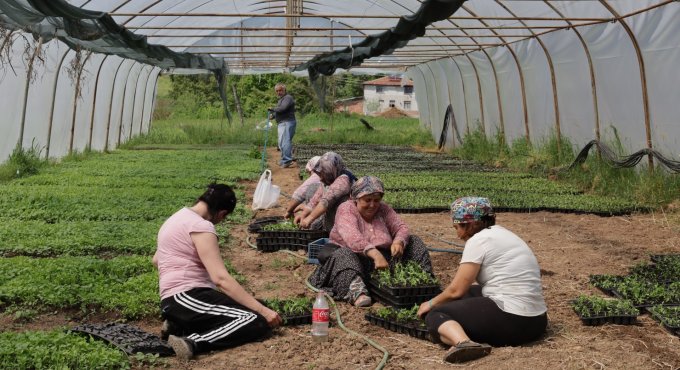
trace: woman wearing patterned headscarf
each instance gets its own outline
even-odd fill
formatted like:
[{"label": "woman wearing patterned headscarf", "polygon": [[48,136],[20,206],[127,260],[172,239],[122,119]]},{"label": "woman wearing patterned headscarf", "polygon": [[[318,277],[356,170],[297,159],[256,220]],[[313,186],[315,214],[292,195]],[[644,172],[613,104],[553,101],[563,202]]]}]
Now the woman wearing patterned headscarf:
[{"label": "woman wearing patterned headscarf", "polygon": [[324,186],[320,186],[312,198],[304,208],[295,217],[294,222],[304,229],[309,229],[317,218],[324,215],[324,230],[330,231],[333,226],[336,211],[338,206],[349,198],[351,187],[356,178],[351,172],[347,170],[341,156],[334,152],[328,152],[323,154],[314,167],[313,172],[318,175],[321,181]]},{"label": "woman wearing patterned headscarf", "polygon": [[440,294],[429,301],[421,304],[418,314],[424,317],[432,337],[450,346],[443,360],[450,362],[463,362],[483,357],[491,352],[491,345],[498,346],[519,345],[536,340],[544,333],[547,325],[547,309],[543,296],[539,265],[532,251],[524,241],[512,232],[495,224],[495,215],[488,199],[479,197],[462,197],[451,204],[451,214],[458,237],[466,242],[460,265],[450,285]]},{"label": "woman wearing patterned headscarf", "polygon": [[399,261],[416,261],[428,274],[433,272],[427,248],[419,237],[409,234],[408,228],[393,209],[381,201],[384,194],[383,184],[377,177],[365,176],[356,181],[351,190],[351,200],[345,202],[338,207],[334,226],[329,234],[330,242],[339,247],[323,265],[319,266],[309,280],[311,284],[330,293],[336,298],[343,299],[359,307],[369,306],[371,302],[364,280],[375,269],[384,269]]}]

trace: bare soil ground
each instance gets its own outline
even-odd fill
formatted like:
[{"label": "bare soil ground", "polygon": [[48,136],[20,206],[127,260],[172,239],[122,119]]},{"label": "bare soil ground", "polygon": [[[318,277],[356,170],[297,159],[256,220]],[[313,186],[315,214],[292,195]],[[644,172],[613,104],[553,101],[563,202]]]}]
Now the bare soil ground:
[{"label": "bare soil ground", "polygon": [[[588,284],[588,275],[601,273],[624,274],[631,265],[649,260],[649,254],[680,253],[680,229],[677,214],[649,214],[615,217],[538,212],[534,213],[499,213],[497,222],[515,232],[527,242],[536,255],[542,270],[543,285],[549,311],[549,329],[541,340],[524,346],[494,348],[489,356],[466,364],[454,365],[441,362],[445,349],[432,343],[389,331],[369,324],[364,318],[366,310],[352,307],[345,303],[337,303],[343,323],[350,329],[370,338],[388,350],[390,355],[385,369],[447,369],[458,367],[485,369],[680,369],[680,338],[669,333],[647,314],[639,316],[637,325],[584,326],[568,304],[581,293],[601,294]],[[201,355],[188,363],[181,363],[172,358],[168,360],[169,367],[180,369],[264,369],[285,367],[291,369],[374,369],[381,361],[382,353],[366,343],[363,339],[345,332],[336,324],[331,326],[329,343],[312,344],[308,326],[279,328],[269,339],[227,350]],[[261,253],[247,245],[247,225],[235,227],[223,255],[248,279],[247,288],[261,298],[301,295],[314,296],[303,282],[315,267],[287,253]],[[401,215],[413,231],[433,247],[446,248],[452,247],[431,235],[459,244],[447,213],[433,214]],[[280,169],[275,163],[279,153],[272,151],[270,165],[273,170],[273,181],[288,195],[300,184],[298,167]],[[431,256],[436,274],[444,284],[448,284],[455,273],[460,257],[452,253],[433,252]],[[23,330],[47,328],[69,324],[64,314],[57,314],[23,325]],[[133,323],[150,332],[159,332],[161,323],[160,319]],[[283,214],[283,206],[257,213],[256,217]],[[252,200],[253,182],[247,196]],[[288,199],[282,196],[279,203],[285,203]],[[3,322],[2,326],[15,324]]]}]

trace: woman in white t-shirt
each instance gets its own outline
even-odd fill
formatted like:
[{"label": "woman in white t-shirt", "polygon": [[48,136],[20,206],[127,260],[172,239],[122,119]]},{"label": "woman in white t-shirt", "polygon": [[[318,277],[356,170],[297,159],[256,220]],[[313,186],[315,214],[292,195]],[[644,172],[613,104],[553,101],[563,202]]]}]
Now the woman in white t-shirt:
[{"label": "woman in white t-shirt", "polygon": [[235,194],[229,186],[221,184],[211,184],[192,207],[183,208],[166,220],[159,230],[157,250],[152,261],[159,271],[159,285],[162,316],[166,320],[161,333],[180,359],[188,360],[195,354],[217,349],[227,348],[258,339],[270,333],[270,329],[281,324],[282,320],[278,313],[264,306],[250,294],[229,274],[221,257],[214,225],[220,223],[234,210],[236,203]]},{"label": "woman in white t-shirt", "polygon": [[544,334],[547,324],[547,308],[543,297],[540,270],[534,254],[525,242],[511,231],[495,224],[495,215],[488,199],[479,197],[463,197],[451,204],[451,214],[458,237],[466,242],[460,265],[452,282],[443,292],[427,302],[421,304],[418,313],[420,317],[424,317],[431,335],[450,347],[443,360],[450,362],[463,362],[483,357],[491,352],[491,345],[497,346],[518,345],[536,340]]}]

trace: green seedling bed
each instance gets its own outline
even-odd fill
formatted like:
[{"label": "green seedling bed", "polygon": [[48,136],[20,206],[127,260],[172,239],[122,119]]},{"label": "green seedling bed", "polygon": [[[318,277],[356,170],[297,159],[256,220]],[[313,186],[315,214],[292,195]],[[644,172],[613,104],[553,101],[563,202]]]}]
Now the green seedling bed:
[{"label": "green seedling bed", "polygon": [[384,328],[391,331],[408,335],[419,339],[430,340],[429,332],[422,321],[417,321],[404,323],[388,320],[367,313],[364,318],[370,323]]}]

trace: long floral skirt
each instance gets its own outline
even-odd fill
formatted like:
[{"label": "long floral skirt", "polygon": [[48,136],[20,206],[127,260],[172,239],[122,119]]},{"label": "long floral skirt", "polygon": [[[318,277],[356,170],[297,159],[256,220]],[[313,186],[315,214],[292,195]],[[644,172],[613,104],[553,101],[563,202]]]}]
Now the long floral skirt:
[{"label": "long floral skirt", "polygon": [[[310,277],[309,281],[314,287],[322,289],[336,299],[346,300],[352,304],[360,294],[369,294],[364,282],[375,268],[372,259],[360,253],[356,253],[348,248],[341,247],[336,250],[326,262],[318,267]],[[391,266],[400,261],[415,261],[427,272],[432,274],[432,267],[428,250],[422,239],[415,235],[411,235],[405,247],[403,255],[400,259],[393,259],[389,250],[379,250]]]}]

